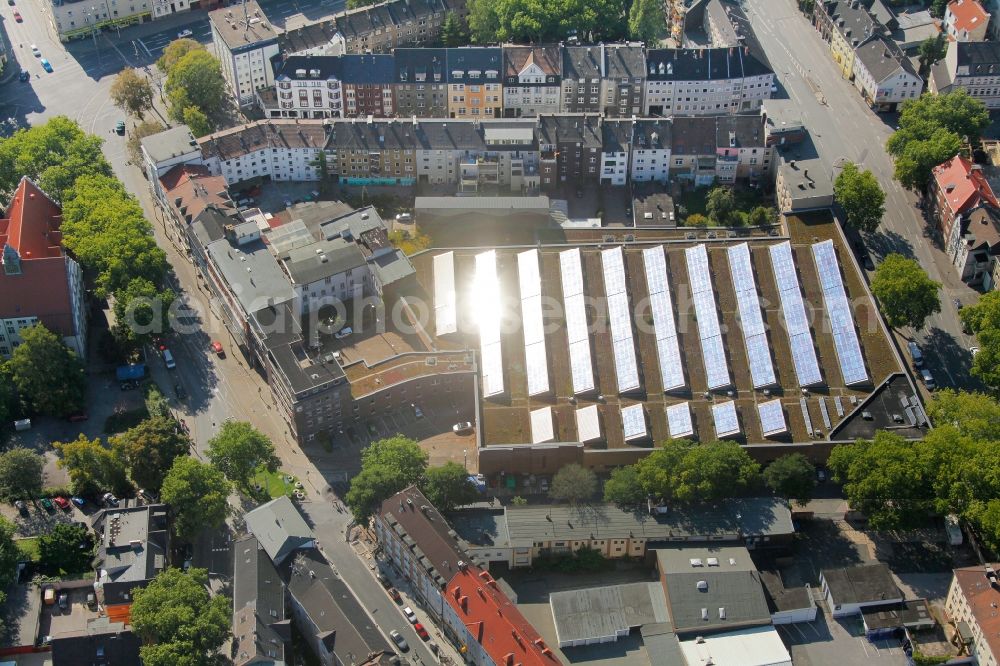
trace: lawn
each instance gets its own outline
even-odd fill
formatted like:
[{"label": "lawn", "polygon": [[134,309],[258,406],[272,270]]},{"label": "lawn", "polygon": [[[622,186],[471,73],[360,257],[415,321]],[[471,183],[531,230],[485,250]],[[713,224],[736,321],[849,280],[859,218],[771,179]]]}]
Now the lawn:
[{"label": "lawn", "polygon": [[[261,468],[251,480],[251,487],[260,486],[267,494],[271,499],[277,498],[283,495],[290,496],[294,493],[295,489],[296,478],[280,470],[273,473]],[[286,475],[292,481],[285,481]]]},{"label": "lawn", "polygon": [[16,539],[16,545],[24,556],[24,557],[33,562],[38,562],[40,558],[39,542],[37,537]]}]

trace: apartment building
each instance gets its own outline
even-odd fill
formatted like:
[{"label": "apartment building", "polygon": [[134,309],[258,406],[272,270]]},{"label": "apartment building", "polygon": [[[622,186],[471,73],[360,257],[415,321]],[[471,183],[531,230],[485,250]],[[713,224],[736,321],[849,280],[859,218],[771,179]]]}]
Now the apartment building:
[{"label": "apartment building", "polygon": [[90,36],[102,30],[119,28],[148,21],[153,19],[153,0],[108,0],[102,3],[92,4],[79,0],[52,0],[46,3],[46,9],[51,9],[52,19],[61,41],[65,42]]},{"label": "apartment building", "polygon": [[961,216],[967,216],[975,209],[985,207],[1000,211],[1000,205],[980,165],[974,164],[960,154],[933,168],[927,196],[930,203],[930,210],[944,238],[949,238],[953,236],[955,226]]},{"label": "apartment building", "polygon": [[342,57],[291,56],[275,66],[275,88],[273,92],[269,90],[258,91],[258,103],[269,118],[319,118],[344,117],[344,86],[343,82],[344,62]]},{"label": "apartment building", "polygon": [[1000,42],[987,41],[985,42],[950,42],[946,56],[932,68],[929,83],[929,91],[935,94],[944,94],[963,87],[970,96],[983,102],[989,110],[1000,108]]},{"label": "apartment building", "polygon": [[435,118],[447,118],[449,114],[449,95],[447,75],[447,50],[442,48],[400,48],[394,50],[395,62],[395,106],[397,115],[406,118],[413,116]]},{"label": "apartment building", "polygon": [[343,36],[348,53],[389,53],[395,48],[405,46],[417,46],[433,42],[439,35],[445,16],[451,11],[461,18],[468,14],[464,0],[391,0],[384,2],[343,12],[333,17],[336,28]]},{"label": "apartment building", "polygon": [[21,341],[21,330],[40,323],[57,335],[82,359],[86,359],[87,341],[87,324],[83,274],[79,263],[62,247],[61,224],[61,207],[27,177],[22,177],[0,221],[0,358],[8,358]]},{"label": "apartment building", "polygon": [[464,47],[462,48],[447,49],[449,116],[453,118],[491,118],[501,116],[503,111],[502,86],[503,56],[500,48],[490,47]]},{"label": "apartment building", "polygon": [[782,159],[777,168],[775,183],[775,190],[779,211],[786,214],[829,209],[834,204],[833,181],[822,160],[817,157],[804,160],[798,159]]},{"label": "apartment building", "polygon": [[604,67],[601,86],[602,112],[605,117],[628,117],[642,113],[645,76],[645,51],[641,44],[600,45]]},{"label": "apartment building", "polygon": [[771,96],[775,82],[774,74],[767,62],[758,57],[747,47],[700,49],[651,49],[647,52],[643,114],[651,116],[712,115],[758,110]]},{"label": "apartment building", "polygon": [[717,123],[714,117],[695,117],[673,117],[670,177],[686,181],[696,186],[709,185],[715,180],[717,173]]},{"label": "apartment building", "polygon": [[179,125],[159,133],[144,137],[140,141],[143,162],[141,167],[150,183],[156,197],[165,204],[166,200],[160,178],[177,165],[201,164],[201,151],[198,143],[189,127],[185,125]]},{"label": "apartment building", "polygon": [[359,55],[350,54],[341,57],[343,61],[344,112],[347,117],[391,117],[395,115],[395,101],[394,80],[395,68],[393,56],[385,54]]},{"label": "apartment building", "polygon": [[503,117],[535,116],[545,113],[557,113],[560,109],[560,98],[562,74],[562,55],[560,47],[556,46],[531,47],[527,46],[505,46],[503,50],[504,66],[503,99]]},{"label": "apartment building", "polygon": [[333,125],[328,145],[332,173],[336,174],[342,184],[355,185],[413,185],[416,181],[416,156],[417,138],[413,123],[409,121],[382,122],[369,119],[340,122]]},{"label": "apartment building", "polygon": [[630,165],[630,177],[633,182],[645,182],[652,181],[666,183],[669,175],[672,140],[672,124],[667,120],[638,119],[632,122],[633,132]]},{"label": "apartment building", "polygon": [[1000,251],[1000,215],[995,209],[988,207],[980,207],[957,219],[953,225],[951,235],[945,239],[945,249],[960,278],[970,286],[982,287],[985,292],[993,287],[995,267]]},{"label": "apartment building", "polygon": [[554,115],[540,117],[536,134],[540,153],[540,185],[543,191],[549,192],[565,186],[579,190],[598,181],[603,140],[600,117],[593,115]]},{"label": "apartment building", "polygon": [[732,184],[739,180],[748,182],[751,187],[761,186],[768,182],[773,168],[774,148],[766,145],[766,120],[762,115],[749,114],[736,116],[721,116],[716,119],[716,179],[723,184]]},{"label": "apartment building", "polygon": [[892,40],[881,36],[876,36],[857,47],[854,68],[855,78],[854,83],[868,104],[877,111],[894,111],[902,102],[919,97],[923,87],[923,80],[914,69],[909,59]]},{"label": "apartment building", "polygon": [[563,47],[563,64],[562,91],[560,101],[560,111],[564,113],[600,113],[602,108],[601,99],[601,87],[604,68],[601,48],[597,46]]},{"label": "apartment building", "polygon": [[198,164],[176,165],[159,179],[161,188],[164,192],[164,207],[177,232],[184,234],[192,221],[210,207],[235,212],[235,207],[229,195],[227,181],[220,175],[212,175],[206,166]]},{"label": "apartment building", "polygon": [[279,54],[278,32],[264,14],[256,0],[249,0],[243,5],[217,9],[209,13],[213,44],[226,82],[241,107],[246,107],[254,104],[256,91],[273,86],[275,81],[271,59]]},{"label": "apartment building", "polygon": [[847,79],[854,79],[855,49],[871,37],[885,34],[886,30],[869,12],[860,0],[825,0],[816,3],[813,18],[814,24],[825,40],[829,41],[833,59],[843,77]]},{"label": "apartment building", "polygon": [[602,146],[600,162],[600,183],[621,186],[626,184],[629,174],[629,160],[633,138],[633,120],[606,120],[601,123],[602,139]]},{"label": "apartment building", "polygon": [[233,600],[233,661],[235,666],[252,666],[256,664],[284,663],[285,645],[291,638],[285,608],[285,587],[267,553],[261,546],[257,537],[250,535],[234,541],[232,546],[233,560],[232,596]]},{"label": "apartment building", "polygon": [[327,133],[322,120],[300,120],[277,119],[258,121],[205,136],[197,140],[201,153],[200,158],[213,175],[222,175],[231,186],[268,177],[273,180],[308,181],[321,179],[324,160],[327,164],[332,156],[323,155],[327,140]]},{"label": "apartment building", "polygon": [[1000,603],[1000,583],[996,571],[1000,565],[993,563],[980,567],[967,567],[955,569],[944,609],[955,624],[958,632],[957,638],[969,645],[971,654],[981,666],[997,666],[1000,653],[1000,617],[997,613],[997,607]]},{"label": "apartment building", "polygon": [[944,31],[953,42],[985,41],[991,14],[976,0],[952,0],[946,7],[943,24]]}]

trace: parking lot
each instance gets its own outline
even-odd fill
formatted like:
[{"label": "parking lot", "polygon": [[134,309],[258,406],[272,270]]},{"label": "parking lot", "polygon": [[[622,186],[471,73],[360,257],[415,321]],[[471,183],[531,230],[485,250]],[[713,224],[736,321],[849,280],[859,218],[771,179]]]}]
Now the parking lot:
[{"label": "parking lot", "polygon": [[97,611],[89,609],[86,602],[88,594],[95,592],[91,581],[73,581],[74,587],[64,587],[58,590],[58,594],[67,594],[67,606],[64,610],[58,605],[42,606],[39,624],[39,637],[49,636],[86,629],[88,621],[98,617]]},{"label": "parking lot", "polygon": [[842,666],[846,664],[857,664],[902,665],[908,662],[897,640],[883,640],[872,643],[865,639],[860,617],[834,620],[821,610],[814,622],[776,626],[785,642],[796,666]]}]

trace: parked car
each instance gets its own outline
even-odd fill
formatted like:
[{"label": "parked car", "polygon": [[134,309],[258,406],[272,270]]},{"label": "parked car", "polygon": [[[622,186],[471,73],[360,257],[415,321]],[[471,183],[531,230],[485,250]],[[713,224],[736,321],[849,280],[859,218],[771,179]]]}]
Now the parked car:
[{"label": "parked car", "polygon": [[420,638],[425,641],[429,641],[429,635],[427,631],[421,623],[418,622],[414,624],[414,629]]},{"label": "parked car", "polygon": [[50,62],[46,58],[42,58],[40,62],[42,67],[45,71],[49,73],[53,73],[53,68]]},{"label": "parked car", "polygon": [[184,29],[177,34],[178,39],[180,39],[184,38],[191,37],[193,34],[192,30],[188,29]]},{"label": "parked car", "polygon": [[413,410],[415,415],[417,419],[423,418],[424,415],[422,411],[416,404],[412,403],[411,402],[411,407]]},{"label": "parked car", "polygon": [[21,515],[26,516],[30,513],[28,511],[27,504],[22,500],[17,500],[14,504],[16,508]]},{"label": "parked car", "polygon": [[19,74],[19,82],[25,82],[29,81],[31,77],[30,72],[26,71],[27,70],[22,70]]},{"label": "parked car", "polygon": [[68,601],[68,593],[63,592],[58,594],[57,603],[60,609],[65,610],[67,609],[69,604]]},{"label": "parked car", "polygon": [[398,604],[402,603],[402,599],[398,591],[394,588],[390,587],[388,590],[389,596]]},{"label": "parked car", "polygon": [[171,370],[176,368],[176,363],[172,354],[169,349],[164,348],[162,351],[162,355],[166,368]]},{"label": "parked car", "polygon": [[35,57],[40,57],[41,55],[40,50],[37,45],[31,43],[30,48],[30,49],[32,53]]},{"label": "parked car", "polygon": [[97,610],[97,603],[95,594],[92,592],[88,593],[86,598],[86,602],[88,609],[93,610]]},{"label": "parked car", "polygon": [[13,14],[15,21],[19,23],[23,22],[23,18],[17,10],[16,9],[13,13]]},{"label": "parked car", "polygon": [[108,492],[102,496],[102,499],[107,506],[112,507],[117,507],[120,501],[112,493]]},{"label": "parked car", "polygon": [[378,435],[378,432],[375,426],[372,422],[367,422],[366,427],[370,435],[374,437]]},{"label": "parked car", "polygon": [[85,507],[87,503],[85,499],[77,496],[70,497],[72,503],[81,509]]},{"label": "parked car", "polygon": [[216,354],[217,357],[221,358],[225,358],[225,352],[220,342],[214,340],[211,344],[212,351]]},{"label": "parked car", "polygon": [[125,135],[126,125],[124,120],[119,120],[116,124],[115,128],[115,132],[119,135]]},{"label": "parked car", "polygon": [[334,335],[335,339],[340,340],[350,336],[353,332],[352,327],[346,326],[341,329]]},{"label": "parked car", "polygon": [[471,422],[460,422],[453,425],[452,428],[453,432],[457,434],[465,434],[470,432],[473,430],[473,426]]},{"label": "parked car", "polygon": [[74,423],[87,421],[89,418],[89,414],[86,412],[77,412],[70,415],[67,420]]},{"label": "parked car", "polygon": [[68,511],[71,507],[71,503],[65,497],[60,496],[53,498],[55,505],[60,509],[64,511]]},{"label": "parked car", "polygon": [[956,310],[960,311],[964,308],[963,304],[960,299],[956,298],[952,300],[956,308]]},{"label": "parked car", "polygon": [[404,637],[396,630],[390,631],[390,636],[397,645],[401,651],[406,652],[410,649]]},{"label": "parked car", "polygon": [[41,503],[42,507],[47,511],[54,512],[54,505],[51,499],[47,498],[42,498]]},{"label": "parked car", "polygon": [[176,396],[178,400],[184,400],[187,396],[186,391],[181,383],[176,383],[174,387]]},{"label": "parked car", "polygon": [[376,578],[381,585],[387,590],[391,587],[391,583],[385,575],[380,572],[376,572]]},{"label": "parked car", "polygon": [[920,372],[922,380],[925,384],[926,388],[931,391],[936,390],[936,383],[932,374],[927,368],[923,368]]},{"label": "parked car", "polygon": [[411,607],[407,606],[402,609],[403,614],[408,620],[412,624],[417,624],[417,618],[414,612]]},{"label": "parked car", "polygon": [[907,341],[907,348],[910,354],[913,364],[915,368],[921,368],[923,364],[923,359],[922,352],[918,344],[914,341]]}]

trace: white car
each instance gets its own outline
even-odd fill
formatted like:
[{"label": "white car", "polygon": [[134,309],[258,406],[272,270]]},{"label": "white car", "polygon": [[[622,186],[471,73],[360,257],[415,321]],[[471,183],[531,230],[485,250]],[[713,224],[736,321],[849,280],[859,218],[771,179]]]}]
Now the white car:
[{"label": "white car", "polygon": [[31,44],[30,48],[32,53],[35,57],[40,57],[41,53],[39,49],[36,44]]},{"label": "white car", "polygon": [[353,332],[352,327],[346,326],[338,331],[338,332],[334,334],[335,339],[340,340],[350,336]]},{"label": "white car", "polygon": [[177,34],[178,39],[190,37],[194,34],[193,33],[190,29],[186,29],[182,31]]},{"label": "white car", "polygon": [[411,624],[415,624],[417,622],[417,618],[414,612],[411,607],[407,606],[402,609],[403,614],[408,620]]}]

